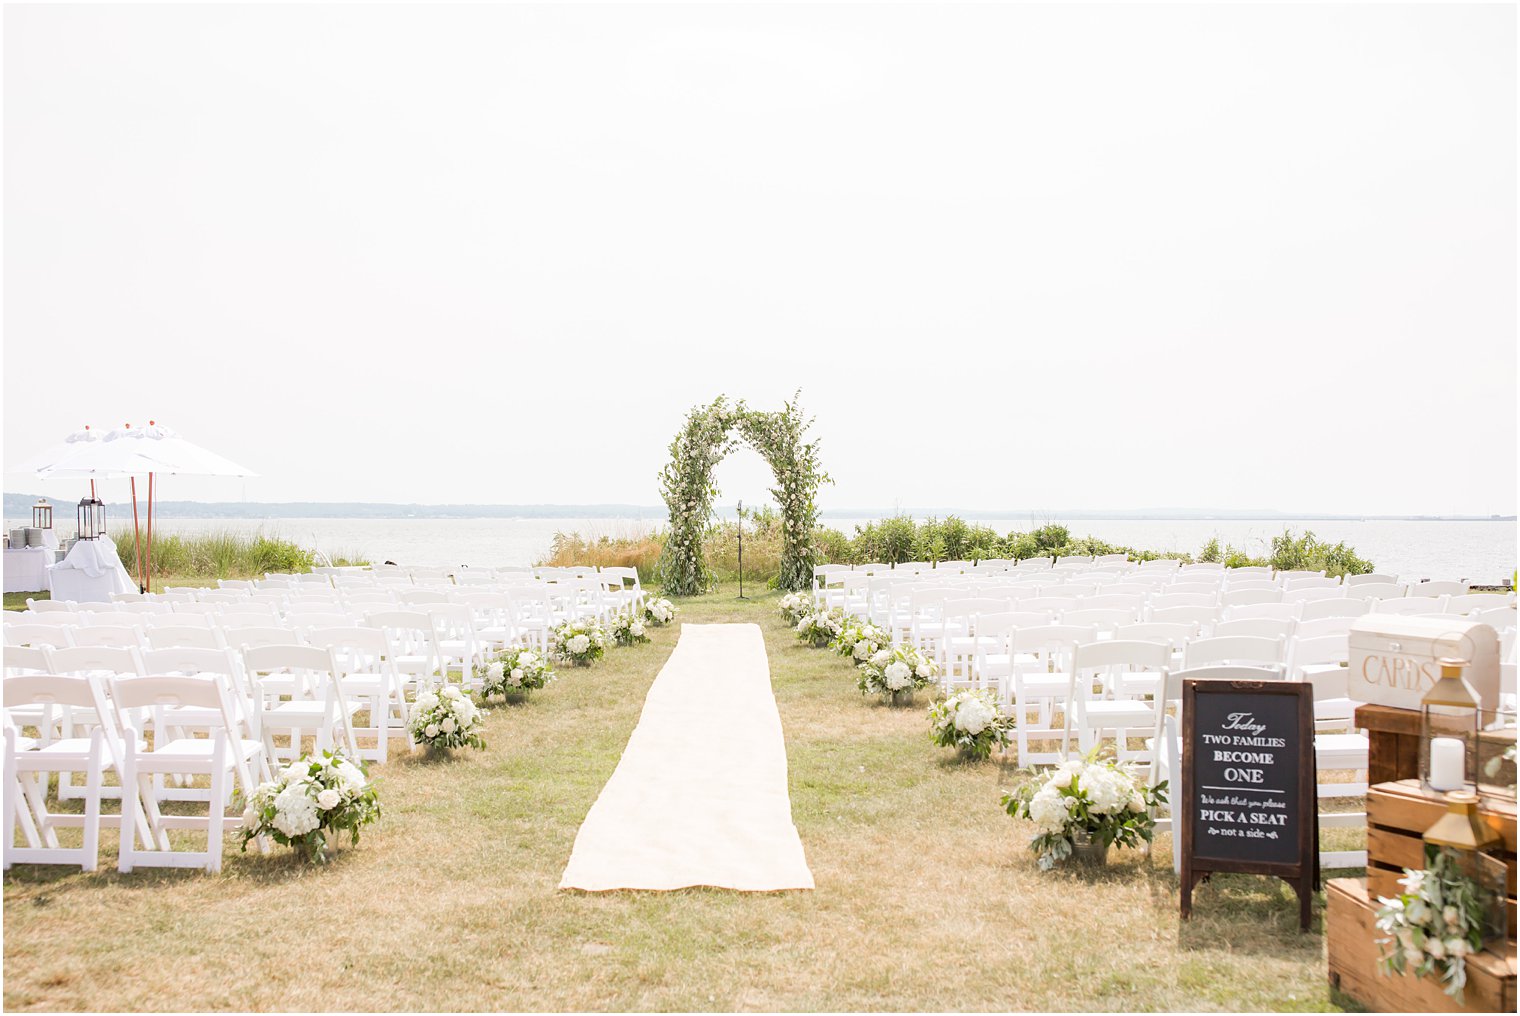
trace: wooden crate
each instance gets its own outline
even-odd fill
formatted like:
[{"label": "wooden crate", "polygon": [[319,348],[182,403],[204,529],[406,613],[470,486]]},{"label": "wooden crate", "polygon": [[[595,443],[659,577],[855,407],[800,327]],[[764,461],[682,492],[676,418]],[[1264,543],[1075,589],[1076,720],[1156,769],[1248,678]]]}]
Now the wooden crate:
[{"label": "wooden crate", "polygon": [[[1423,790],[1417,780],[1403,780],[1370,787],[1367,796],[1367,888],[1372,897],[1397,895],[1400,890],[1398,882],[1404,868],[1422,868],[1424,864],[1423,833],[1446,812],[1443,796]],[[1516,807],[1514,802],[1485,800],[1479,812],[1503,839],[1503,857],[1506,863],[1506,883],[1508,931],[1511,936],[1516,935]]]},{"label": "wooden crate", "polygon": [[1492,946],[1467,960],[1468,981],[1461,1004],[1444,993],[1440,984],[1432,978],[1384,974],[1379,966],[1380,948],[1376,941],[1381,935],[1375,927],[1376,902],[1369,897],[1366,885],[1359,879],[1331,879],[1326,885],[1326,933],[1330,984],[1373,1012],[1514,1012],[1516,1004],[1516,973],[1515,940]]},{"label": "wooden crate", "polygon": [[1369,741],[1368,783],[1373,784],[1419,778],[1418,751],[1420,737],[1421,717],[1419,711],[1380,705],[1362,705],[1355,710],[1354,721],[1356,726],[1366,731]]}]

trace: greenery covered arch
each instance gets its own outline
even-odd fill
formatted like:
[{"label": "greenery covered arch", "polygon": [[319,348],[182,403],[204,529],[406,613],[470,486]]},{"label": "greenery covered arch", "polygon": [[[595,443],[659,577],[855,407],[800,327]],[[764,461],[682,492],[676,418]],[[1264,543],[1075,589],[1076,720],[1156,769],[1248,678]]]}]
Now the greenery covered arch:
[{"label": "greenery covered arch", "polygon": [[795,397],[778,412],[751,410],[742,401],[731,404],[721,395],[710,404],[693,408],[670,446],[670,461],[660,474],[662,494],[670,513],[670,528],[659,562],[659,578],[666,594],[695,595],[711,590],[715,580],[703,552],[703,543],[718,491],[713,481],[716,465],[742,441],[763,455],[775,475],[776,485],[771,491],[781,510],[783,549],[778,586],[786,590],[810,589],[815,555],[813,539],[818,513],[815,499],[819,487],[830,479],[819,465],[817,442],[803,439],[813,420],[804,417]]}]

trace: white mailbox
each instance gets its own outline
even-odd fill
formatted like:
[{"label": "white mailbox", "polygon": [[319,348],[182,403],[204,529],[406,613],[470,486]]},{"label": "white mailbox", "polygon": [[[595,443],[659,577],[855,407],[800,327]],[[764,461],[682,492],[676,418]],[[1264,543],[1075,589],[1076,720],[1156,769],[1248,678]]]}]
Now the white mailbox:
[{"label": "white mailbox", "polygon": [[1361,702],[1419,710],[1422,698],[1439,676],[1439,659],[1451,656],[1468,662],[1465,676],[1485,709],[1498,707],[1500,685],[1498,639],[1493,627],[1455,615],[1449,618],[1369,614],[1358,618],[1349,633],[1349,697]]}]

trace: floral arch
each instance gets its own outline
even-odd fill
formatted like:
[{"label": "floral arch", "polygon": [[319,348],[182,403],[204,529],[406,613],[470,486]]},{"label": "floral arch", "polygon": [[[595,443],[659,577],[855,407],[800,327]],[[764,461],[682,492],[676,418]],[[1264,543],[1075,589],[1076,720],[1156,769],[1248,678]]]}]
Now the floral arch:
[{"label": "floral arch", "polygon": [[670,513],[670,528],[658,566],[662,588],[671,595],[695,595],[711,590],[715,580],[703,554],[703,541],[717,493],[713,473],[718,463],[742,442],[757,450],[773,470],[777,486],[771,490],[782,514],[783,550],[778,587],[789,591],[810,588],[815,557],[812,541],[818,513],[815,499],[818,488],[830,478],[819,467],[817,443],[803,439],[813,420],[804,417],[795,397],[778,412],[751,410],[742,401],[731,404],[721,395],[710,404],[693,408],[670,446],[670,461],[660,473],[661,491]]}]

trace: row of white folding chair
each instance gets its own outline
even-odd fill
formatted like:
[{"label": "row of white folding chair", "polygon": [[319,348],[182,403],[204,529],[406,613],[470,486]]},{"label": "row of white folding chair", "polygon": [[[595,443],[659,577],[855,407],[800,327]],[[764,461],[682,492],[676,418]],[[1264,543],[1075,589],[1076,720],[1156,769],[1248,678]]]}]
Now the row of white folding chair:
[{"label": "row of white folding chair", "polygon": [[[36,672],[5,678],[2,686],[6,716],[6,760],[5,867],[17,861],[78,863],[92,870],[100,825],[120,826],[122,870],[132,870],[134,859],[153,865],[220,867],[222,830],[238,821],[225,816],[234,780],[245,796],[271,775],[263,743],[251,733],[245,716],[221,675],[143,676],[139,659],[131,669],[112,659],[81,660],[78,653],[61,652],[52,666],[75,671],[65,674]],[[46,806],[47,785],[37,775],[58,774],[59,799],[83,798],[86,813],[53,812]],[[169,830],[188,827],[206,832],[209,847],[205,851],[174,852]],[[166,800],[204,800],[210,809],[206,818],[164,814],[159,805]],[[59,847],[57,829],[83,824],[85,845],[77,850]],[[117,816],[102,815],[101,799],[120,796],[123,808]],[[121,777],[119,788],[105,788],[100,777],[113,767]],[[210,789],[188,788],[188,777],[209,775]],[[28,845],[18,848],[14,839],[19,824]],[[35,726],[38,737],[22,737],[21,726]],[[83,772],[87,780],[75,787],[70,776]],[[23,799],[30,815],[23,821],[19,810]],[[165,789],[164,776],[173,776],[176,786]],[[144,734],[152,727],[151,749]]]}]

